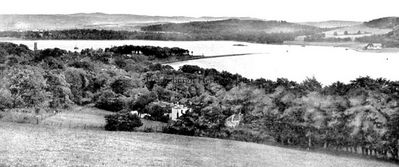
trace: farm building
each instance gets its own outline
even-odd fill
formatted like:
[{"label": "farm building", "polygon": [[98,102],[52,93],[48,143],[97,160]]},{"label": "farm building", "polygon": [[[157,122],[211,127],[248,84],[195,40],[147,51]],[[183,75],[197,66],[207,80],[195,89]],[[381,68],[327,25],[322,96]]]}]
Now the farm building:
[{"label": "farm building", "polygon": [[364,49],[367,50],[379,50],[383,48],[383,45],[380,43],[370,43],[366,45]]}]

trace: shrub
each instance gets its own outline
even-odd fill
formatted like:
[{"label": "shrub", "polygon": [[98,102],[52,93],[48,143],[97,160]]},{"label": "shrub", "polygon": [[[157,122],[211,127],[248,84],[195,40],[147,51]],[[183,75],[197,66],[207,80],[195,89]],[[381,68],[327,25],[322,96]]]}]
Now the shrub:
[{"label": "shrub", "polygon": [[12,100],[11,93],[8,89],[0,88],[0,111],[5,109],[13,107],[12,106]]},{"label": "shrub", "polygon": [[112,131],[134,131],[136,127],[139,127],[143,125],[143,124],[140,119],[140,118],[137,114],[125,113],[116,113],[118,114],[114,114],[105,116],[106,121],[105,130]]}]

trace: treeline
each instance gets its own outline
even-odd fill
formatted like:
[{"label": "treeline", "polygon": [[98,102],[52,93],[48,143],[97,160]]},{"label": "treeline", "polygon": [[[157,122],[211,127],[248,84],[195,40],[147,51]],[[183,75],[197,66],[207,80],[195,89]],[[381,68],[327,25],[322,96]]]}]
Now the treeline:
[{"label": "treeline", "polygon": [[203,34],[205,33],[196,33],[190,34],[174,32],[175,33],[167,32],[151,32],[133,31],[135,32],[127,31],[99,30],[92,29],[76,29],[72,30],[62,30],[42,31],[44,32],[36,31],[17,32],[11,31],[6,31],[0,32],[0,37],[5,37],[20,38],[34,40],[132,40],[136,39],[145,40],[177,40],[186,41],[209,40],[230,40],[250,42],[263,43],[282,43],[286,41],[294,40],[296,36],[297,37],[307,32],[283,33],[276,33],[254,32],[231,32],[209,33]]},{"label": "treeline", "polygon": [[399,30],[395,30],[385,34],[381,35],[377,35],[367,36],[356,38],[356,41],[366,43],[380,43],[384,45],[384,47],[399,47],[399,35],[398,35]]},{"label": "treeline", "polygon": [[[314,149],[324,148],[363,154],[382,158],[398,160],[399,140],[399,82],[365,77],[358,78],[347,84],[339,82],[326,86],[321,85],[316,79],[310,78],[300,83],[281,78],[274,81],[263,79],[250,80],[238,74],[186,65],[177,70],[167,65],[156,64],[147,56],[142,53],[128,54],[135,51],[134,46],[125,46],[94,50],[86,49],[79,52],[70,52],[55,48],[33,52],[23,45],[0,43],[0,84],[0,112],[23,108],[34,109],[40,108],[50,111],[75,105],[94,104],[96,107],[118,113],[113,116],[108,116],[107,120],[116,124],[107,126],[108,130],[135,130],[129,125],[140,126],[140,122],[129,123],[130,120],[139,121],[138,117],[129,115],[131,111],[136,111],[140,114],[147,114],[147,119],[169,123],[163,132],[177,134],[212,137],[262,143],[279,143],[284,145]],[[176,121],[170,121],[168,115],[172,103],[179,103],[187,106],[193,110],[183,115]],[[226,127],[225,119],[233,114],[243,114],[239,127],[234,128]],[[162,61],[155,55],[156,60]]]},{"label": "treeline", "polygon": [[338,38],[338,37],[336,38],[332,37],[326,38],[326,35],[323,33],[316,33],[318,34],[307,35],[304,39],[304,41],[309,42],[348,42],[352,41],[352,39],[348,37],[346,38]]},{"label": "treeline", "polygon": [[189,50],[184,49],[176,47],[171,48],[165,47],[145,46],[123,45],[125,46],[118,46],[110,48],[106,48],[104,52],[111,52],[117,54],[143,54],[147,56],[156,56],[154,57],[159,58],[178,57],[189,56],[190,54]]},{"label": "treeline", "polygon": [[86,29],[73,29],[69,30],[61,30],[39,31],[27,31],[23,32],[9,31],[0,31],[0,37],[7,37],[28,39],[35,40],[130,40],[136,39],[145,40],[191,40],[184,35],[176,33],[149,32],[133,31],[120,31],[108,30]]},{"label": "treeline", "polygon": [[[166,132],[189,135],[236,139],[263,143],[273,141],[286,145],[299,146],[312,149],[321,148],[344,151],[384,158],[398,159],[399,111],[398,101],[399,97],[399,81],[394,82],[384,79],[374,79],[367,77],[361,77],[346,84],[339,82],[323,87],[316,79],[312,78],[299,83],[282,79],[275,81],[260,79],[244,83],[238,79],[238,85],[233,85],[231,89],[224,88],[222,92],[218,92],[210,97],[201,97],[212,101],[207,103],[195,103],[193,112],[185,115],[166,130]],[[235,113],[242,113],[244,117],[238,131],[225,127],[223,120]],[[234,83],[237,77],[224,77]],[[181,71],[191,71],[183,69],[192,68],[196,69],[199,67],[190,67],[184,66]]]}]

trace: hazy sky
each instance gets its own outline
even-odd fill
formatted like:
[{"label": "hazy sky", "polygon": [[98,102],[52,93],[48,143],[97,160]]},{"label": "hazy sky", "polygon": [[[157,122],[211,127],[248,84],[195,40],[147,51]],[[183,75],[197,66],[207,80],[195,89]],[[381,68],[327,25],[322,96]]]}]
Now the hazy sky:
[{"label": "hazy sky", "polygon": [[399,16],[398,4],[397,0],[299,0],[194,0],[99,0],[4,0],[0,6],[0,14],[63,14],[101,12],[106,13],[129,14],[155,15],[174,16],[230,16],[253,17],[271,20],[304,21],[337,20],[347,20],[364,21],[380,17],[391,16]]}]

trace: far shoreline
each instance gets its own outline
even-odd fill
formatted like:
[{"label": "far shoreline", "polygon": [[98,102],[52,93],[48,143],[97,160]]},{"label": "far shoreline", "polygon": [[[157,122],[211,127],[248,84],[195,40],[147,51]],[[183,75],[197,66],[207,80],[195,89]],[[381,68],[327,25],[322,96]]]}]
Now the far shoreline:
[{"label": "far shoreline", "polygon": [[332,47],[336,47],[343,48],[349,50],[349,49],[352,50],[360,52],[375,53],[399,53],[399,48],[383,48],[379,50],[365,50],[364,48],[367,44],[368,43],[352,42],[316,42],[296,41],[286,41],[281,45],[292,45],[311,46],[319,46]]}]

